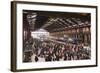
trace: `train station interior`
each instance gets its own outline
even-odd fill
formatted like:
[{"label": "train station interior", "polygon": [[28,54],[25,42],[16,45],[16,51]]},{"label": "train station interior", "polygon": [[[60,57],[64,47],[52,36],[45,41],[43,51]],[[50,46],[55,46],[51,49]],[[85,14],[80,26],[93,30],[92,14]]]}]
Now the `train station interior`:
[{"label": "train station interior", "polygon": [[82,60],[91,59],[91,14],[89,13],[84,13],[66,12],[62,12],[38,11],[27,10],[23,10],[23,62],[40,62],[57,61],[62,61]]}]

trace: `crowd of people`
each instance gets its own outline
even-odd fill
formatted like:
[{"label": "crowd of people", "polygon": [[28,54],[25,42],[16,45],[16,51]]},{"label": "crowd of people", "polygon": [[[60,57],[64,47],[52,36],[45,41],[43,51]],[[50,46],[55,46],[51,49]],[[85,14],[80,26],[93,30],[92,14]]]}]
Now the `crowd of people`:
[{"label": "crowd of people", "polygon": [[30,41],[28,41],[25,43],[23,52],[24,52],[23,58],[23,62],[41,62],[56,61],[60,61],[75,60],[84,60],[89,59],[91,58],[91,54],[90,54],[91,52],[90,47],[84,47],[86,46],[82,43],[76,44],[69,43],[63,44],[59,43],[55,42],[57,43],[50,41],[40,41],[36,39],[30,39]]}]

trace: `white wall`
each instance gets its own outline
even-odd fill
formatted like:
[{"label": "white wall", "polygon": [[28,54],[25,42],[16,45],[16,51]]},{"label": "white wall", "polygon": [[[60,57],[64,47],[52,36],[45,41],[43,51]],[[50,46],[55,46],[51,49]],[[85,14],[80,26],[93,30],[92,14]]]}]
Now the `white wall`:
[{"label": "white wall", "polygon": [[[10,1],[12,0],[0,0],[0,73],[12,73],[10,70],[10,7],[11,9],[10,5]],[[99,62],[98,60],[99,64],[99,67],[85,68],[69,69],[54,70],[38,71],[33,72],[36,73],[42,73],[40,72],[47,73],[51,73],[55,72],[62,73],[67,73],[65,72],[70,73],[88,73],[86,72],[95,73],[99,73],[100,71],[100,58],[99,56]],[[31,1],[35,1],[39,2],[37,1],[43,2],[62,3],[72,4],[76,4],[91,5],[99,5],[100,8],[99,1],[100,0],[96,1],[98,0],[29,0]],[[97,30],[100,31],[100,24],[99,26],[100,21],[99,21],[98,26],[99,29]],[[98,43],[100,43],[100,38],[98,38]],[[98,48],[98,52],[100,52],[100,46]],[[100,33],[98,33],[98,37],[100,37]],[[25,72],[28,73],[33,73],[32,71],[30,72]],[[98,55],[100,56],[100,53]],[[98,14],[100,11],[100,9],[99,11]],[[100,14],[98,15],[99,16],[100,16]],[[98,19],[99,20],[100,18]]]}]

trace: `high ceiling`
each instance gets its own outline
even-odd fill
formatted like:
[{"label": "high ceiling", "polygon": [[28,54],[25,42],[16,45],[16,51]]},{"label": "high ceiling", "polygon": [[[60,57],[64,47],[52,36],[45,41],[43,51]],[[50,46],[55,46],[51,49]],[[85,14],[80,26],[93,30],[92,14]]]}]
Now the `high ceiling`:
[{"label": "high ceiling", "polygon": [[50,32],[55,32],[60,31],[66,29],[80,27],[86,26],[90,26],[91,22],[90,24],[91,20],[91,14],[87,13],[75,13],[69,12],[71,13],[65,12],[49,12],[45,11],[47,12],[43,11],[34,11],[24,10],[23,13],[23,21],[24,29],[28,29],[32,31],[36,30],[41,28],[46,30]]}]

